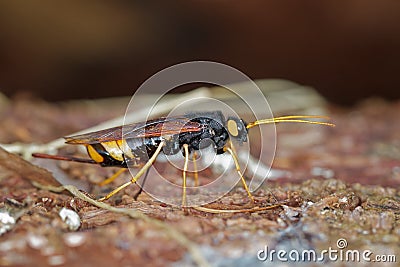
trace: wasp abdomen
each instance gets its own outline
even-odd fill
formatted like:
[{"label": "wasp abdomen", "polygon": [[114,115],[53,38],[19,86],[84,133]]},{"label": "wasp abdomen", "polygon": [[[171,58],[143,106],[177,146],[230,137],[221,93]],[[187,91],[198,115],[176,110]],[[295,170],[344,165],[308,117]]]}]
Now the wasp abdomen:
[{"label": "wasp abdomen", "polygon": [[[118,146],[114,141],[115,145],[96,143],[88,145],[87,146],[87,150],[90,157],[102,166],[106,167],[107,166],[112,166],[127,167],[125,160],[124,160],[122,151],[121,151]],[[108,148],[109,150],[106,149]]]}]

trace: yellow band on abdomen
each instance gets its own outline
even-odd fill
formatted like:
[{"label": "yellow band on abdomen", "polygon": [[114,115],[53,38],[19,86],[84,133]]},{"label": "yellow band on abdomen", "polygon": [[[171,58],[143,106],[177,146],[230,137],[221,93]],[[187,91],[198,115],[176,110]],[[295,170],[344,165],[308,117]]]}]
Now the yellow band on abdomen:
[{"label": "yellow band on abdomen", "polygon": [[119,161],[124,161],[123,152],[120,148],[116,141],[112,141],[108,142],[105,142],[101,143],[101,144],[111,157]]},{"label": "yellow band on abdomen", "polygon": [[98,163],[100,163],[104,161],[104,158],[96,151],[92,145],[87,145],[87,150],[88,154],[92,159]]}]

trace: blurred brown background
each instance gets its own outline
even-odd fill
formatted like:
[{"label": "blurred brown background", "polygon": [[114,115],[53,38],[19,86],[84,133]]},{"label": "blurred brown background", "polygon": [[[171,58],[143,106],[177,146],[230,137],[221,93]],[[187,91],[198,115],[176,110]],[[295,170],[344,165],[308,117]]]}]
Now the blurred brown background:
[{"label": "blurred brown background", "polygon": [[301,1],[177,1],[173,2],[129,1],[0,1],[0,90],[10,96],[20,92],[27,92],[51,101],[75,98],[94,98],[110,96],[129,95],[145,80],[158,71],[173,64],[193,60],[211,60],[228,64],[241,70],[252,78],[284,78],[315,87],[332,102],[343,104],[351,104],[362,98],[375,95],[391,99],[400,97],[400,1],[393,0]]}]

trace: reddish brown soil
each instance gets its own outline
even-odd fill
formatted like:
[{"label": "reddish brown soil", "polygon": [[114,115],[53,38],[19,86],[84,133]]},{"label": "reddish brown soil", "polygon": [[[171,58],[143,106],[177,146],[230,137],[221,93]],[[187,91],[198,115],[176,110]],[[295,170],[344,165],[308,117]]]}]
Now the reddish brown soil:
[{"label": "reddish brown soil", "polygon": [[[330,115],[337,126],[333,128],[316,127],[311,125],[279,125],[278,130],[278,146],[273,168],[289,170],[290,175],[271,181],[266,181],[255,194],[259,207],[284,201],[286,206],[260,212],[231,214],[213,214],[191,209],[183,210],[162,203],[143,193],[136,202],[132,197],[137,188],[132,186],[108,201],[112,206],[136,209],[153,218],[163,222],[184,234],[186,238],[196,244],[203,257],[211,264],[217,266],[256,266],[262,263],[257,258],[257,252],[267,246],[271,249],[297,250],[312,249],[319,251],[330,248],[338,249],[336,242],[340,238],[346,238],[348,245],[346,249],[371,250],[374,254],[399,255],[400,229],[400,127],[398,116],[400,112],[400,102],[388,103],[371,99],[351,109],[330,108]],[[30,181],[38,181],[45,185],[54,183],[50,174],[2,151],[0,165],[0,212],[4,218],[6,214],[17,220],[0,237],[0,266],[195,266],[192,255],[187,248],[165,232],[166,230],[144,221],[95,207],[67,193],[55,193],[34,187]],[[93,125],[121,114],[125,108],[118,106],[105,109],[101,106],[74,103],[57,105],[29,99],[17,99],[0,107],[0,143],[25,142],[45,142]],[[81,186],[95,198],[122,182],[118,180],[102,189],[94,184],[111,174],[116,170],[90,165],[66,162],[53,162],[71,181]],[[217,209],[227,209],[251,207],[245,191],[239,186],[226,196],[206,207]],[[77,231],[71,230],[58,214],[63,207],[73,210],[80,216],[81,226]],[[63,148],[59,153],[80,153],[72,148]],[[336,261],[339,267],[347,262]]]}]

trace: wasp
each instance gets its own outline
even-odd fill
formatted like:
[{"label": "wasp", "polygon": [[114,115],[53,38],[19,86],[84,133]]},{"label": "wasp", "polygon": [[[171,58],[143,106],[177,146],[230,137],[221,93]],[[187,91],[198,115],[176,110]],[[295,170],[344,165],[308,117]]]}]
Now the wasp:
[{"label": "wasp", "polygon": [[[65,137],[67,144],[85,146],[90,159],[53,155],[34,153],[34,157],[98,164],[104,167],[119,167],[123,168],[112,176],[101,183],[102,185],[110,183],[130,165],[139,169],[135,176],[100,199],[102,201],[107,200],[128,186],[135,183],[144,173],[146,179],[149,169],[160,154],[171,155],[182,153],[184,157],[184,163],[182,175],[182,207],[186,202],[186,182],[189,157],[201,149],[202,141],[208,140],[206,143],[213,147],[217,154],[230,153],[242,184],[252,202],[254,202],[254,198],[250,191],[244,178],[232,140],[236,141],[240,144],[248,141],[248,130],[256,126],[266,124],[286,122],[294,122],[333,126],[330,122],[317,121],[309,119],[329,119],[328,117],[315,115],[297,115],[278,117],[246,123],[243,119],[233,116],[226,118],[221,111],[195,113],[172,117],[165,117],[116,127],[80,135]],[[195,184],[198,184],[197,170],[195,170]]]}]

